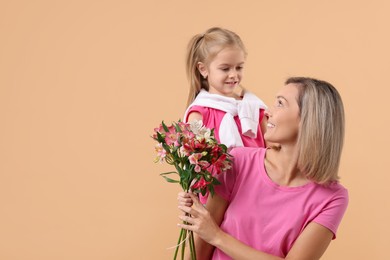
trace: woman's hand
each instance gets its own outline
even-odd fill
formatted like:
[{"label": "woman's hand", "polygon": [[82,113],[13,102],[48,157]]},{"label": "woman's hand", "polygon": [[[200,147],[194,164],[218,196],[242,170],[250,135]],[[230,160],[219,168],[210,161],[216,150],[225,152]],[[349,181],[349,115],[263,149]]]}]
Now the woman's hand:
[{"label": "woman's hand", "polygon": [[181,206],[191,207],[193,203],[192,200],[192,199],[189,194],[190,193],[184,192],[179,192],[177,200],[178,200],[178,205]]},{"label": "woman's hand", "polygon": [[179,218],[189,224],[179,223],[178,226],[185,229],[193,231],[195,233],[206,242],[210,244],[214,245],[216,240],[218,236],[222,231],[211,216],[209,212],[203,205],[199,200],[197,196],[191,193],[187,193],[181,192],[178,197],[179,203],[179,209],[188,214],[179,216]]}]

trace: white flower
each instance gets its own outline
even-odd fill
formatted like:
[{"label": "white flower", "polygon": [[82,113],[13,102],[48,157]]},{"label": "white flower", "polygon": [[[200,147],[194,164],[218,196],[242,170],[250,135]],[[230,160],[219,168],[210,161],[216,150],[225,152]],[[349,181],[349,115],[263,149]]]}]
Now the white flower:
[{"label": "white flower", "polygon": [[201,120],[194,120],[190,122],[190,128],[192,132],[196,135],[201,135],[204,128],[203,123],[203,121]]},{"label": "white flower", "polygon": [[205,128],[205,130],[203,134],[204,139],[205,137],[206,142],[209,142],[211,139],[211,130],[207,128]]}]

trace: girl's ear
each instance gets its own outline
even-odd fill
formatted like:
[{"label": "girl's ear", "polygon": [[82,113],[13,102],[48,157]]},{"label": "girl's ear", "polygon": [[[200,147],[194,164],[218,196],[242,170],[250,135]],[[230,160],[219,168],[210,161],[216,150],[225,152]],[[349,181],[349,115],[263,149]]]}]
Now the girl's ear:
[{"label": "girl's ear", "polygon": [[201,62],[198,62],[197,67],[200,73],[203,77],[204,78],[206,79],[208,75],[207,68],[205,64]]}]

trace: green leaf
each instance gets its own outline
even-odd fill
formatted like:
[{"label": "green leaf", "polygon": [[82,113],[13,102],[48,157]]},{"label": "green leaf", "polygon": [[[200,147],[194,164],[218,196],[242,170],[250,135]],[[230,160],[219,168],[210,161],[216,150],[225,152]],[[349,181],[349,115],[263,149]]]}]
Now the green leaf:
[{"label": "green leaf", "polygon": [[221,143],[221,144],[218,145],[223,149],[224,152],[228,151],[227,150],[227,146]]},{"label": "green leaf", "polygon": [[171,174],[179,174],[177,172],[171,171],[172,172],[167,172],[159,174],[162,175],[160,176]]},{"label": "green leaf", "polygon": [[167,182],[172,183],[180,183],[180,181],[169,178],[165,176],[162,176]]},{"label": "green leaf", "polygon": [[169,178],[165,176],[162,176],[167,182],[172,183],[180,183],[180,181]]},{"label": "green leaf", "polygon": [[156,135],[157,133],[157,141],[161,143],[165,143],[165,139],[163,135],[161,133],[157,132]]},{"label": "green leaf", "polygon": [[169,132],[169,130],[167,126],[165,125],[164,121],[162,121],[162,125],[164,130],[167,132]]},{"label": "green leaf", "polygon": [[178,133],[182,133],[182,131],[179,126],[178,124],[174,124],[175,128]]},{"label": "green leaf", "polygon": [[219,180],[217,178],[213,178],[212,183],[214,185],[220,185],[221,184]]},{"label": "green leaf", "polygon": [[172,183],[177,183],[181,182],[179,180],[175,180],[167,177],[165,175],[173,174],[177,174],[177,172],[167,172],[165,173],[161,173],[160,176],[162,176],[167,182]]},{"label": "green leaf", "polygon": [[171,151],[170,146],[169,146],[163,142],[162,144],[163,148],[167,151],[165,152],[171,153]]},{"label": "green leaf", "polygon": [[208,185],[208,189],[212,197],[213,195],[214,197],[215,191],[213,185]]}]

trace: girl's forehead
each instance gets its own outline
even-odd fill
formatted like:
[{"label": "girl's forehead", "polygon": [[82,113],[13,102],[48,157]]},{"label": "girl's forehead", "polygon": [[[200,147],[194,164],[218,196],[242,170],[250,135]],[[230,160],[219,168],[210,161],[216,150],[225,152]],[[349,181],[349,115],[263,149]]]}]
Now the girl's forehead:
[{"label": "girl's forehead", "polygon": [[235,47],[226,47],[221,49],[217,52],[215,52],[209,60],[210,62],[218,60],[220,61],[225,60],[233,60],[241,62],[244,62],[246,57],[244,52],[242,49]]},{"label": "girl's forehead", "polygon": [[232,51],[242,52],[245,56],[245,52],[240,46],[236,45],[222,45],[224,46],[218,45],[217,45],[210,47],[208,50],[208,55],[214,57],[220,54],[221,52]]}]

